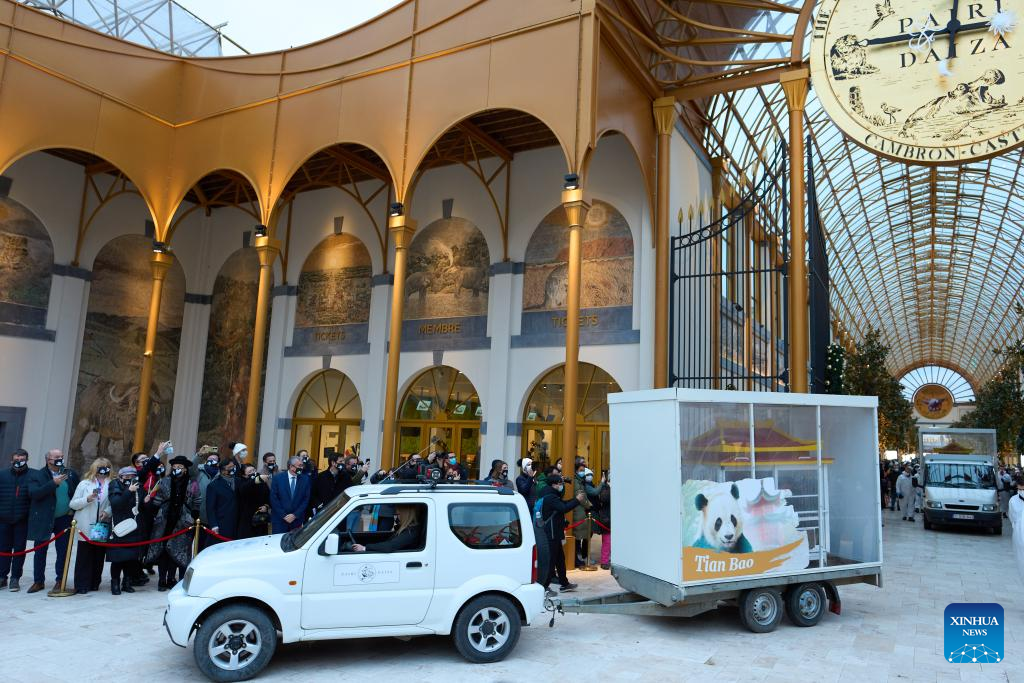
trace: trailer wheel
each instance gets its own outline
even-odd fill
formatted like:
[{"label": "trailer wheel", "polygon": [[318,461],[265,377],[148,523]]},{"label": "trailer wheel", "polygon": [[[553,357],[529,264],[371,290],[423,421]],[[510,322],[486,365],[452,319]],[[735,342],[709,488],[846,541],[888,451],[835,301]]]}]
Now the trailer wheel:
[{"label": "trailer wheel", "polygon": [[817,583],[803,583],[788,589],[785,596],[786,615],[793,624],[802,627],[809,627],[814,626],[823,618],[826,602],[826,596],[823,587]]},{"label": "trailer wheel", "polygon": [[783,611],[783,602],[777,590],[769,588],[757,588],[746,591],[742,596],[739,603],[741,622],[751,631],[757,633],[766,633],[775,630],[781,620]]}]

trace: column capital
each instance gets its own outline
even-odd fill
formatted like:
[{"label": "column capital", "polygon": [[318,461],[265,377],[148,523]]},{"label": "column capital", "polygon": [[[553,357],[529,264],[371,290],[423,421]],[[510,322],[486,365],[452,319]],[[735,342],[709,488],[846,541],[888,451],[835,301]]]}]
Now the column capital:
[{"label": "column capital", "polygon": [[271,266],[281,251],[281,244],[280,240],[266,236],[254,238],[253,245],[257,252],[260,261],[261,267],[267,267]]},{"label": "column capital", "polygon": [[583,225],[590,208],[590,204],[583,199],[583,191],[581,187],[569,190],[563,190],[562,195],[562,205],[566,212],[569,226],[570,228],[579,227]]},{"label": "column capital", "polygon": [[396,249],[403,249],[408,247],[412,237],[418,225],[416,221],[403,215],[389,217],[388,223],[389,231],[395,244]]},{"label": "column capital", "polygon": [[154,252],[151,261],[151,267],[154,280],[163,280],[167,272],[174,263],[175,260],[173,255],[167,252]]},{"label": "column capital", "polygon": [[653,100],[653,112],[657,131],[659,135],[670,135],[673,129],[677,115],[676,104],[676,99],[673,97],[663,97]]},{"label": "column capital", "polygon": [[779,78],[782,87],[785,95],[789,111],[804,111],[809,85],[809,70],[806,68],[801,68],[783,73]]}]

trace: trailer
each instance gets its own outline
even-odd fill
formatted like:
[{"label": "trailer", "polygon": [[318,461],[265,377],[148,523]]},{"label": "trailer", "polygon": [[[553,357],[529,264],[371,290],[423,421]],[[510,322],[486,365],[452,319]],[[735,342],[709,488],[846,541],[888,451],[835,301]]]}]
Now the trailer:
[{"label": "trailer", "polygon": [[881,506],[878,467],[877,398],[867,397],[680,389],[658,389],[609,395],[612,485],[612,574],[623,591],[595,597],[548,599],[546,609],[555,613],[592,613],[693,617],[728,603],[737,605],[744,625],[755,633],[775,630],[784,612],[795,625],[814,626],[828,609],[838,614],[841,609],[838,585],[862,583],[881,587]]}]

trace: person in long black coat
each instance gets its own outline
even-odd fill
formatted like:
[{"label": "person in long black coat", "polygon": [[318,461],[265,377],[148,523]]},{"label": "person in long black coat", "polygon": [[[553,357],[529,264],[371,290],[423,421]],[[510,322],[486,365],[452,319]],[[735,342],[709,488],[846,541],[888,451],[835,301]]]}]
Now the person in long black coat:
[{"label": "person in long black coat", "polygon": [[[110,484],[108,498],[114,530],[121,521],[131,518],[137,521],[140,505],[140,486],[138,480],[138,473],[134,467],[122,467],[118,473],[118,479]],[[107,547],[106,559],[111,562],[111,591],[113,595],[120,595],[122,591],[128,593],[135,593],[131,580],[140,568],[140,547]],[[112,534],[110,540],[111,544],[127,544],[144,540],[144,533],[141,525],[137,525],[134,531],[123,535]]]},{"label": "person in long black coat", "polygon": [[[254,465],[247,463],[244,467],[244,476],[237,480],[238,492],[238,509],[237,538],[248,538],[266,535],[269,533],[269,487],[258,473]],[[253,525],[253,517],[258,512],[267,513],[268,522],[260,525]]]},{"label": "person in long black coat", "polygon": [[[206,523],[213,532],[232,540],[238,538],[238,522],[239,510],[235,476],[236,465],[233,460],[227,459],[220,463],[219,475],[209,484],[206,494],[206,508],[207,518]],[[215,537],[209,537],[207,545],[223,542]]]}]

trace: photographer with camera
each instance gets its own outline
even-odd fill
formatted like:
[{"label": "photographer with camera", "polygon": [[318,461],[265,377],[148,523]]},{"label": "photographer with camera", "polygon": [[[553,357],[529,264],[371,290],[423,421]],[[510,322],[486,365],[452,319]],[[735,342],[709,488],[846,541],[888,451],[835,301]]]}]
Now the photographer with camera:
[{"label": "photographer with camera", "polygon": [[269,486],[270,480],[278,471],[278,467],[276,459],[276,454],[272,452],[263,453],[262,460],[263,466],[261,476],[265,484]]},{"label": "photographer with camera", "polygon": [[310,477],[311,482],[316,477],[317,473],[317,468],[315,463],[311,461],[308,450],[302,449],[295,454],[300,458],[301,462],[300,472]]},{"label": "photographer with camera", "polygon": [[[46,466],[31,473],[27,483],[31,500],[28,525],[28,536],[36,544],[40,544],[69,528],[72,520],[70,501],[80,481],[78,474],[65,466],[64,456],[61,450],[53,449],[46,454]],[[34,593],[44,589],[48,545],[35,552],[33,560],[33,583],[27,592]],[[57,554],[55,587],[59,587],[69,540],[66,534],[53,543]]]},{"label": "photographer with camera", "polygon": [[343,466],[341,472],[341,477],[340,492],[342,492],[351,486],[357,486],[363,481],[367,474],[369,469],[369,459],[364,463],[360,463],[357,456],[353,454],[350,454],[345,457]]}]

